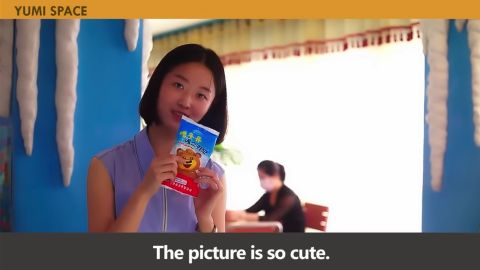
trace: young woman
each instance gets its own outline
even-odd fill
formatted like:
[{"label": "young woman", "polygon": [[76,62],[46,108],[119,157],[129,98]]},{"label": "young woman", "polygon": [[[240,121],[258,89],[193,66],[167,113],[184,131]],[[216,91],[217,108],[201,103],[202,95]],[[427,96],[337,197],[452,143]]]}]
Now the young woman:
[{"label": "young woman", "polygon": [[[228,211],[227,216],[229,221],[278,221],[282,223],[283,227],[283,232],[305,232],[305,219],[301,203],[297,195],[289,188],[284,184],[285,178],[285,170],[283,165],[269,160],[266,160],[259,163],[257,169],[261,187],[266,191],[256,203],[244,211]],[[259,216],[257,212],[265,211],[265,216]]]},{"label": "young woman", "polygon": [[195,182],[208,184],[209,189],[201,189],[198,198],[192,198],[163,187],[162,182],[168,179],[174,179],[177,172],[177,162],[183,162],[169,153],[175,141],[180,119],[184,115],[219,132],[217,144],[223,141],[227,127],[227,96],[224,69],[219,57],[211,50],[195,44],[186,44],[178,47],[169,52],[160,62],[153,73],[139,106],[140,115],[148,126],[133,137],[131,140],[98,154],[92,159],[88,174],[88,218],[89,232],[213,232],[225,230],[225,182],[224,171],[217,163],[210,161],[205,168],[199,170]]}]

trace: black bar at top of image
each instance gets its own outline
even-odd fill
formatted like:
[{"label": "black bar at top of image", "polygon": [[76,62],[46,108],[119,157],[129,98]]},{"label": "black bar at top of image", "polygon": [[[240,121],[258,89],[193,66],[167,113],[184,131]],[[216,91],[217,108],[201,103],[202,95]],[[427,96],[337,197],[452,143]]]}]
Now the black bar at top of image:
[{"label": "black bar at top of image", "polygon": [[[0,233],[0,270],[19,269],[101,269],[194,269],[225,269],[229,267],[244,269],[296,269],[444,269],[479,269],[480,265],[479,245],[480,241],[480,234],[464,234],[358,233],[294,234],[132,234],[101,234],[63,233],[59,234],[43,233]],[[189,250],[198,250],[201,244],[205,249],[244,249],[246,253],[246,260],[196,260],[189,264],[188,260]],[[183,260],[157,259],[154,246],[167,245],[170,250],[181,249],[184,253]],[[321,259],[292,260],[290,256],[293,249],[308,250],[324,250],[326,255]],[[281,249],[285,251],[286,257],[282,260],[267,260],[267,253],[269,249],[276,251]],[[261,249],[264,256],[260,261],[250,259],[252,249]]]}]

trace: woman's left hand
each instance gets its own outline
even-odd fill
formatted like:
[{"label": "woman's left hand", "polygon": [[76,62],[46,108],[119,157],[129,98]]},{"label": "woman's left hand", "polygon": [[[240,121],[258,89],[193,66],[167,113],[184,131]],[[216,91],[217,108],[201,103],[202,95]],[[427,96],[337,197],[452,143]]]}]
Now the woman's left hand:
[{"label": "woman's left hand", "polygon": [[213,222],[212,213],[216,205],[218,200],[224,192],[224,186],[215,172],[207,168],[200,168],[197,172],[197,178],[194,180],[198,183],[209,187],[205,189],[201,188],[198,197],[194,199],[195,210],[198,221],[200,231],[211,231],[214,225]]}]

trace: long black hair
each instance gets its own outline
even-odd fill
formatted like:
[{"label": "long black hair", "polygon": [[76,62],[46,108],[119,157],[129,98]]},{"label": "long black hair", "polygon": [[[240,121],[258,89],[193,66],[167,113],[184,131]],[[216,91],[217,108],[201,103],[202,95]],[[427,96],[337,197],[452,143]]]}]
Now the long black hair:
[{"label": "long black hair", "polygon": [[175,48],[166,54],[155,69],[150,79],[147,87],[139,105],[139,111],[140,115],[144,120],[147,126],[153,123],[161,124],[157,111],[157,101],[162,83],[166,75],[178,65],[195,62],[205,65],[211,72],[214,78],[215,92],[215,97],[209,109],[203,118],[198,122],[219,132],[219,136],[217,140],[217,144],[223,142],[227,127],[228,121],[227,100],[227,96],[225,74],[223,65],[217,54],[212,50],[197,44],[186,44]]}]

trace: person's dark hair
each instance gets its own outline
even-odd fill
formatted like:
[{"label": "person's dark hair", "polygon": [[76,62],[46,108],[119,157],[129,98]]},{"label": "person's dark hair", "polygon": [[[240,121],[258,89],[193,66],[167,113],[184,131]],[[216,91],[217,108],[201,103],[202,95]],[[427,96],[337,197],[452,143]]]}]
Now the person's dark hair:
[{"label": "person's dark hair", "polygon": [[219,136],[217,140],[216,144],[223,142],[227,127],[228,120],[227,105],[227,95],[224,68],[218,55],[212,50],[197,44],[186,44],[175,48],[166,54],[155,69],[150,79],[147,87],[139,105],[139,111],[140,115],[144,120],[147,126],[153,123],[161,124],[161,119],[159,119],[157,111],[157,101],[161,86],[166,74],[179,65],[193,62],[202,64],[210,70],[214,78],[215,92],[215,97],[209,109],[203,118],[198,122],[219,132]]},{"label": "person's dark hair", "polygon": [[279,176],[282,182],[286,181],[285,180],[286,173],[285,172],[284,166],[280,164],[270,160],[264,160],[259,163],[256,170],[260,170],[270,176]]}]

